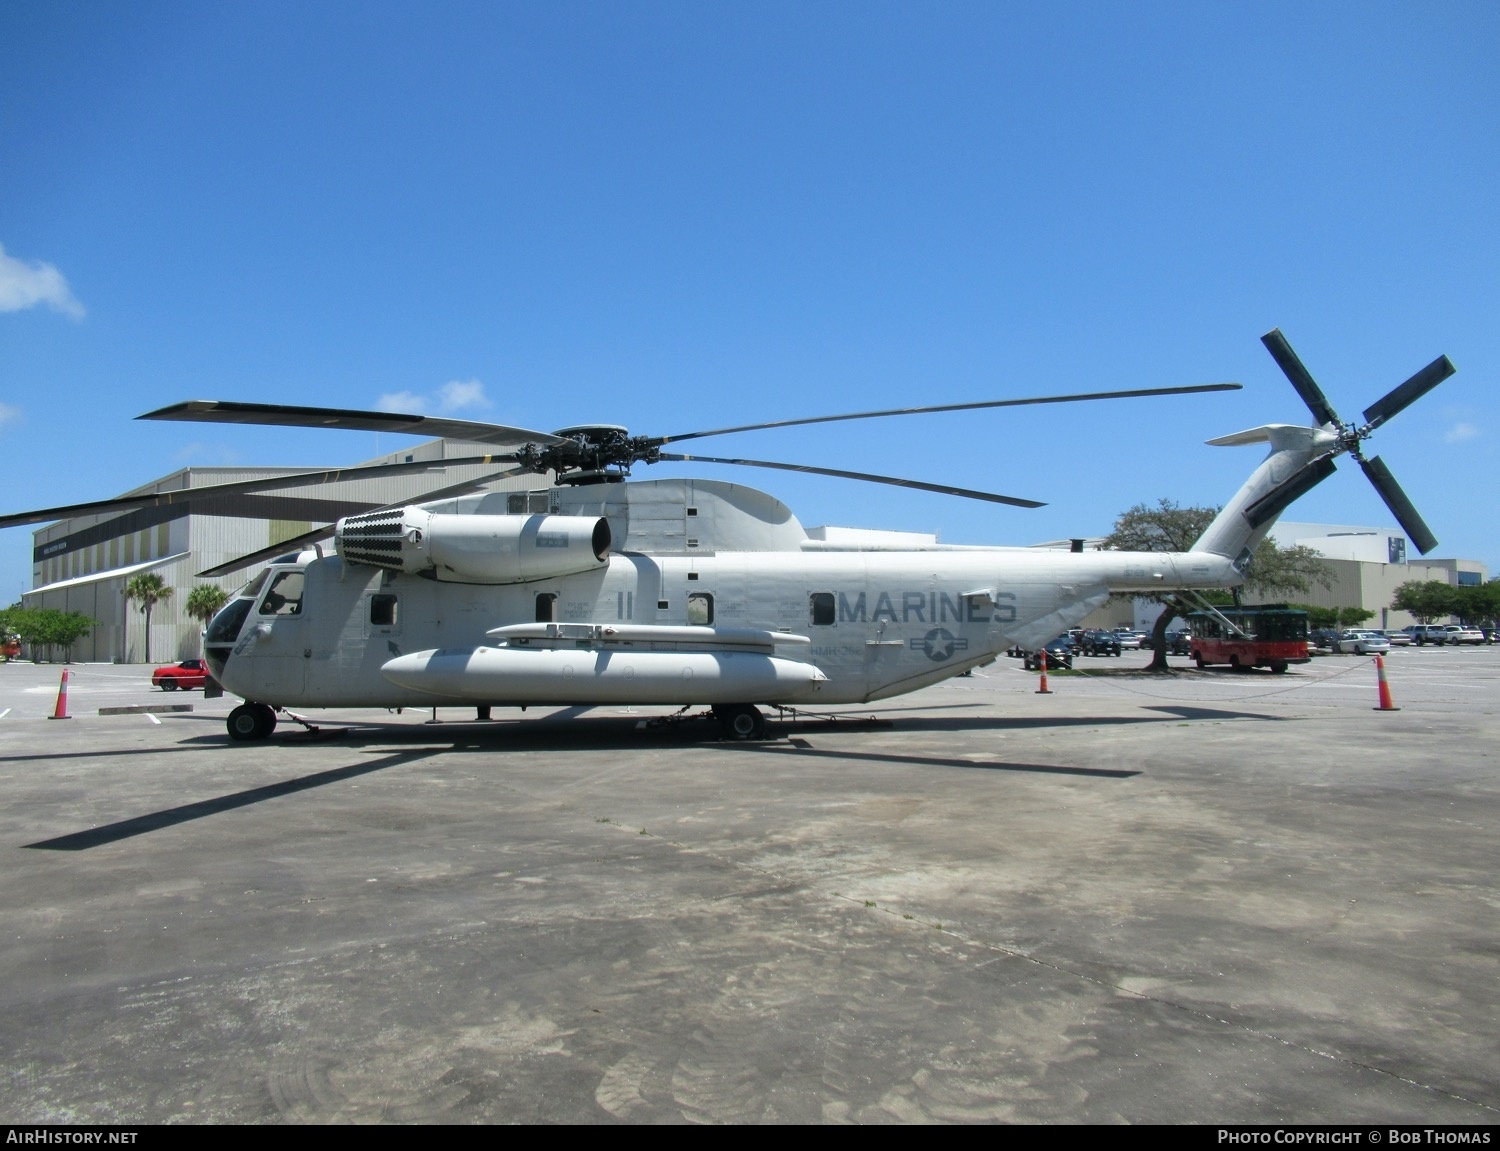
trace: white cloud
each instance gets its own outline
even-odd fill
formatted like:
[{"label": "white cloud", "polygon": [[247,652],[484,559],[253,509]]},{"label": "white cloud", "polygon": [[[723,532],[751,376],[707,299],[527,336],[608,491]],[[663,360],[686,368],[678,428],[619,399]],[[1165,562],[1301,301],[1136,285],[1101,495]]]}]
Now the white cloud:
[{"label": "white cloud", "polygon": [[408,391],[382,394],[377,402],[377,409],[384,412],[410,414],[426,414],[428,399]]},{"label": "white cloud", "polygon": [[440,390],[439,413],[448,414],[470,408],[487,408],[491,406],[485,395],[482,383],[477,378],[466,381],[451,381],[443,385]]},{"label": "white cloud", "polygon": [[5,254],[4,246],[0,244],[0,311],[17,311],[27,309],[43,303],[76,319],[81,319],[86,310],[73,296],[64,277],[53,265],[40,262],[28,263]]},{"label": "white cloud", "polygon": [[0,403],[0,426],[13,421],[20,421],[22,413],[21,409],[4,403]]},{"label": "white cloud", "polygon": [[435,397],[406,391],[382,394],[377,403],[378,411],[424,415],[450,415],[472,408],[486,409],[492,406],[484,393],[484,386],[477,378],[465,381],[450,381],[439,388]]},{"label": "white cloud", "polygon": [[1449,429],[1445,436],[1445,441],[1452,443],[1476,438],[1481,434],[1478,426],[1468,422],[1458,422]]}]

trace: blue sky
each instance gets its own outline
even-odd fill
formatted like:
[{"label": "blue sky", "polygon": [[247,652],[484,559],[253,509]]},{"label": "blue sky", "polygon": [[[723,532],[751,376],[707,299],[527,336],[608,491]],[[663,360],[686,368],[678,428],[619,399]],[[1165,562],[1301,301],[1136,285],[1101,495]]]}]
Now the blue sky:
[{"label": "blue sky", "polygon": [[[1260,458],[1256,448],[1206,448],[1202,440],[1265,422],[1305,422],[1307,413],[1258,340],[1279,325],[1346,420],[1442,352],[1460,373],[1381,430],[1373,441],[1441,540],[1437,553],[1500,563],[1495,469],[1500,140],[1500,7],[1490,3],[1150,4],[253,4],[35,2],[0,6],[0,426],[4,512],[113,495],[184,464],[318,465],[354,462],[398,446],[393,436],[131,422],[139,413],[186,398],[243,399],[365,408],[398,405],[535,428],[610,421],[650,435],[841,411],[1063,392],[1240,380],[1241,393],[835,425],[698,441],[691,450],[902,475],[1049,501],[1035,512],[780,473],[663,464],[643,475],[702,474],[762,487],[786,500],[803,521],[936,532],[948,543],[1018,543],[1103,532],[1134,502],[1223,503]],[[1298,522],[1393,523],[1351,462],[1289,513]],[[0,596],[13,600],[29,579],[30,532],[0,534]]]}]

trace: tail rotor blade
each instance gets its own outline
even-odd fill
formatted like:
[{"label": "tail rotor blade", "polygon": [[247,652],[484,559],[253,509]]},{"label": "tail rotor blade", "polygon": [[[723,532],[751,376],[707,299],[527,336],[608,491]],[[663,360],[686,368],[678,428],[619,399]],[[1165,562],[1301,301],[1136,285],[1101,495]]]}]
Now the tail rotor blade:
[{"label": "tail rotor blade", "polygon": [[1340,422],[1336,413],[1311,375],[1299,359],[1278,327],[1262,337],[1263,343],[1313,414],[1319,425]]},{"label": "tail rotor blade", "polygon": [[1422,369],[1363,412],[1368,429],[1373,429],[1395,415],[1455,373],[1456,368],[1447,356],[1443,355]]},{"label": "tail rotor blade", "polygon": [[1332,455],[1325,455],[1312,461],[1270,492],[1245,508],[1243,514],[1250,525],[1255,528],[1279,516],[1292,503],[1336,471]]},{"label": "tail rotor blade", "polygon": [[1388,468],[1378,456],[1368,460],[1361,458],[1359,462],[1368,478],[1419,552],[1425,555],[1436,547],[1438,542]]}]

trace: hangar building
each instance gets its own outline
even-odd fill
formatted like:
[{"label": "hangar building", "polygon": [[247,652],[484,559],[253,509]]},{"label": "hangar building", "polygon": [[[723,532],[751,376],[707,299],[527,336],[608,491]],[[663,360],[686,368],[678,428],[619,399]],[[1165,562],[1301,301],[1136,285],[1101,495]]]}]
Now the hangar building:
[{"label": "hangar building", "polygon": [[[422,473],[307,486],[259,494],[237,494],[108,514],[85,515],[54,523],[34,533],[32,590],[23,594],[24,606],[81,612],[101,623],[72,647],[74,661],[135,663],[147,660],[145,621],[138,604],[125,602],[124,589],[131,577],[148,570],[160,574],[174,593],[152,609],[149,651],[152,662],[164,663],[200,655],[201,623],[186,614],[186,599],[195,585],[208,584],[232,591],[252,575],[256,565],[212,578],[196,574],[297,537],[351,514],[428,498],[433,489],[468,483],[477,485],[495,472],[495,465],[458,465]],[[316,470],[307,468],[190,467],[166,475],[124,495],[172,492]],[[495,446],[436,440],[363,462],[362,466],[467,457],[495,452]],[[489,490],[524,491],[547,484],[543,476],[525,475],[482,483]]]}]

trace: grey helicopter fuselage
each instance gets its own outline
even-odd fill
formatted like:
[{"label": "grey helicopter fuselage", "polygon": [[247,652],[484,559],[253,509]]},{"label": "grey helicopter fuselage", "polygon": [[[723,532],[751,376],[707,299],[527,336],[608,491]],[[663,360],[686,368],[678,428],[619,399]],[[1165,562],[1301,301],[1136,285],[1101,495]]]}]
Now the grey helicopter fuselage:
[{"label": "grey helicopter fuselage", "polygon": [[1204,551],[1162,553],[888,545],[866,538],[844,545],[811,539],[784,504],[752,488],[712,480],[664,480],[554,488],[529,498],[546,503],[546,512],[515,510],[517,494],[495,493],[384,514],[384,544],[370,546],[357,516],[340,524],[339,556],[305,552],[273,562],[210,623],[204,649],[216,676],[228,691],[273,708],[637,704],[648,705],[858,703],[908,693],[988,662],[1011,645],[1039,646],[1120,592],[1231,586],[1242,580],[1231,556]]},{"label": "grey helicopter fuselage", "polygon": [[[1373,403],[1356,423],[1343,421],[1278,328],[1261,339],[1312,415],[1315,425],[1269,424],[1207,442],[1222,446],[1268,443],[1271,451],[1188,551],[1167,553],[937,546],[892,533],[846,533],[812,539],[781,502],[744,485],[698,480],[623,482],[634,465],[697,463],[799,472],[1020,507],[1041,507],[1035,500],[921,480],[798,463],[681,454],[663,447],[714,437],[850,421],[1238,390],[1236,383],[1082,392],[801,417],[660,435],[634,435],[618,425],[581,424],[554,432],[424,415],[196,399],[143,414],[147,420],[340,429],[442,437],[479,452],[234,481],[0,516],[0,527],[179,504],[231,515],[243,496],[464,467],[481,469],[406,506],[385,505],[337,520],[335,555],[303,550],[275,559],[209,622],[203,650],[219,684],[246,699],[227,718],[234,740],[264,739],[287,707],[476,706],[481,718],[495,705],[708,705],[731,738],[752,738],[763,729],[759,704],[870,702],[910,692],[986,663],[1008,647],[1037,648],[1118,594],[1170,594],[1239,586],[1256,548],[1284,509],[1333,473],[1337,456],[1351,456],[1422,555],[1438,541],[1380,457],[1363,454],[1373,433],[1457,370],[1441,355]],[[545,491],[472,494],[494,480],[550,472],[556,483]],[[313,546],[330,535],[326,520],[283,546]],[[202,572],[214,577],[258,562],[267,549]]]}]

